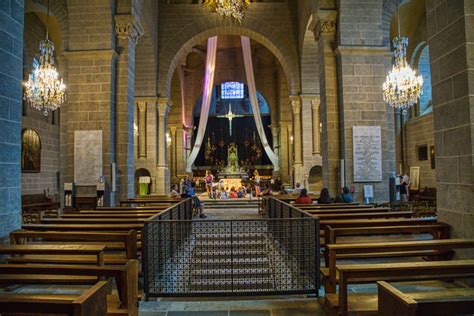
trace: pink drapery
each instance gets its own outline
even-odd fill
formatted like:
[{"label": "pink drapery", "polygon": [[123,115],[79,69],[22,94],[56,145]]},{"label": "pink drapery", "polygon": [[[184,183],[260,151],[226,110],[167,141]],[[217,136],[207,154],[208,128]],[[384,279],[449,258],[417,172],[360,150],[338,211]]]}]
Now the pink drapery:
[{"label": "pink drapery", "polygon": [[241,36],[241,40],[243,52],[245,68],[250,100],[257,129],[260,138],[264,149],[266,153],[273,165],[275,171],[279,171],[279,159],[269,145],[264,130],[257,98],[255,80],[253,68],[251,49],[250,41],[248,37]]},{"label": "pink drapery", "polygon": [[192,151],[189,156],[187,160],[186,168],[186,172],[192,172],[192,166],[195,160],[199,153],[206,130],[210,107],[213,89],[214,81],[215,68],[217,45],[217,36],[208,39],[207,50],[206,63],[206,67],[202,102],[201,106],[201,110],[199,126],[194,145]]}]

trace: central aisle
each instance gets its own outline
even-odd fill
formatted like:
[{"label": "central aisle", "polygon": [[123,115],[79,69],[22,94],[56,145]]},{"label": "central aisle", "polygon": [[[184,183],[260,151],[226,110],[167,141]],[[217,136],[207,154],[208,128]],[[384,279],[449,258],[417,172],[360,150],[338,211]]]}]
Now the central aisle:
[{"label": "central aisle", "polygon": [[[140,316],[187,316],[297,316],[310,315],[315,316],[326,315],[323,311],[316,298],[307,298],[303,295],[293,296],[234,297],[213,297],[191,298],[162,298],[157,301],[143,302],[140,303]],[[230,199],[213,201],[200,197],[204,204],[204,209],[207,216],[206,220],[256,219],[262,218],[258,213],[258,205],[256,200],[234,200]]]}]

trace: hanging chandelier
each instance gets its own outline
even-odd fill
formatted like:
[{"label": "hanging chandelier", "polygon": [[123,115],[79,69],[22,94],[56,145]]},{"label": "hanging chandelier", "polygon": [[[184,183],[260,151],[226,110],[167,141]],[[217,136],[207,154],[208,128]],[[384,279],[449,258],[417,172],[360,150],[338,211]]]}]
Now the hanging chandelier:
[{"label": "hanging chandelier", "polygon": [[383,97],[384,101],[396,109],[400,109],[404,115],[406,113],[408,108],[409,108],[417,103],[421,94],[422,94],[423,80],[422,75],[418,76],[415,70],[411,69],[406,59],[406,52],[408,44],[408,38],[400,36],[400,19],[398,13],[398,36],[394,38],[393,42],[394,50],[394,58],[395,60],[391,70],[387,76],[386,81],[383,85]]},{"label": "hanging chandelier", "polygon": [[232,17],[241,23],[244,16],[244,13],[247,7],[251,2],[250,0],[204,0],[204,5],[209,7],[213,9],[217,13],[221,15],[221,16]]},{"label": "hanging chandelier", "polygon": [[[43,111],[43,113],[46,117],[50,111],[56,110],[64,103],[66,96],[65,92],[66,87],[57,70],[54,63],[54,43],[49,39],[48,30],[46,31],[46,39],[40,42],[40,53],[39,62],[35,57],[33,60],[33,70],[24,84],[25,89],[24,98],[30,105],[30,106],[39,111]],[[48,3],[47,26],[48,28],[49,12],[49,0]]]}]

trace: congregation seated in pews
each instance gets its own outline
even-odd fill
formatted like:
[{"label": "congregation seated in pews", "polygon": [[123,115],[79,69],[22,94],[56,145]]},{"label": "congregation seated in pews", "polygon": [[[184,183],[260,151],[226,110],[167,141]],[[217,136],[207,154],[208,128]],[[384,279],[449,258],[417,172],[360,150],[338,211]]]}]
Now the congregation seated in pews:
[{"label": "congregation seated in pews", "polygon": [[[474,279],[474,260],[456,260],[455,252],[464,250],[471,253],[474,249],[474,239],[450,238],[450,227],[432,215],[420,217],[413,211],[353,203],[333,204],[290,204],[319,219],[321,252],[321,275],[324,291],[319,300],[328,315],[454,315],[458,313],[474,314],[473,288],[465,288],[466,279]],[[289,202],[289,197],[283,197],[283,202]],[[437,306],[443,306],[444,310],[437,310]]]},{"label": "congregation seated in pews", "polygon": [[[92,316],[115,315],[138,315],[138,302],[142,295],[139,286],[141,251],[141,234],[144,221],[156,216],[165,215],[172,208],[186,201],[155,197],[153,201],[160,201],[150,205],[139,207],[130,206],[120,207],[106,207],[93,210],[78,210],[74,213],[60,214],[56,219],[45,216],[40,217],[37,223],[26,223],[19,229],[10,233],[10,245],[0,245],[0,254],[4,257],[0,267],[0,282],[4,289],[0,294],[0,313],[5,315],[28,314],[54,314]],[[134,204],[142,200],[135,199]]]}]

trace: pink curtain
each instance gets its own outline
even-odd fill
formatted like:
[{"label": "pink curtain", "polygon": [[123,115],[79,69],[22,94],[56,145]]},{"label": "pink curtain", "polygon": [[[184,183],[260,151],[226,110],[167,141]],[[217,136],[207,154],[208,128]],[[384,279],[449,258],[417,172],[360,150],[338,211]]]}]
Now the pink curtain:
[{"label": "pink curtain", "polygon": [[269,145],[264,130],[257,98],[255,81],[253,67],[251,49],[250,41],[248,37],[241,36],[241,40],[243,51],[244,61],[246,73],[247,83],[249,90],[249,95],[252,107],[254,117],[258,133],[265,151],[272,163],[275,171],[279,171],[279,159]]},{"label": "pink curtain", "polygon": [[186,168],[186,172],[192,172],[192,166],[200,150],[205,133],[207,125],[214,82],[215,66],[217,46],[217,37],[212,37],[208,39],[207,49],[206,66],[204,84],[204,88],[202,101],[200,118],[199,127],[193,148],[187,160]]}]

